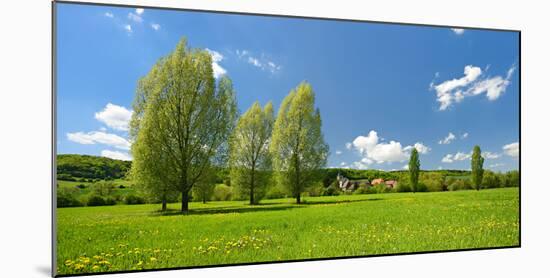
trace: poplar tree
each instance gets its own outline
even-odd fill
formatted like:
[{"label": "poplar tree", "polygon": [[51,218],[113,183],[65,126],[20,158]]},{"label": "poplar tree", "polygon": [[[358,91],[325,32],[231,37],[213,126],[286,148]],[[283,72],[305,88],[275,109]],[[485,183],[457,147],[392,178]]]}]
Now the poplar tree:
[{"label": "poplar tree", "polygon": [[484,159],[481,154],[481,150],[479,146],[475,145],[473,151],[471,161],[472,182],[476,189],[476,190],[480,190],[482,184],[484,171],[483,167]]},{"label": "poplar tree", "polygon": [[409,174],[409,179],[411,184],[411,188],[413,192],[416,192],[418,188],[418,183],[420,167],[420,163],[419,156],[418,152],[416,148],[413,148],[411,152],[410,158],[408,166]]}]

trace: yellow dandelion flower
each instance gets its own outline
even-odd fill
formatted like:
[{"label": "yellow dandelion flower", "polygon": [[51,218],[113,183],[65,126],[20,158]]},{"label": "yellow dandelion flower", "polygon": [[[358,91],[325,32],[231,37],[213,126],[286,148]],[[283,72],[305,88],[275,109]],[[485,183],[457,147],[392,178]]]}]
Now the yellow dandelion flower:
[{"label": "yellow dandelion flower", "polygon": [[92,270],[98,270],[100,267],[98,265],[94,265],[92,268]]},{"label": "yellow dandelion flower", "polygon": [[151,257],[150,260],[152,262],[154,262],[158,260],[154,257]]}]

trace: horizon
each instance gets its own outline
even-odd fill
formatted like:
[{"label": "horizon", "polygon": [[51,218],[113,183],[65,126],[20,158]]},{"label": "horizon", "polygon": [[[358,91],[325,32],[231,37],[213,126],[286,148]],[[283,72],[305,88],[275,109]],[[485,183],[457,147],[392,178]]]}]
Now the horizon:
[{"label": "horizon", "polygon": [[[207,49],[212,57],[215,78],[227,74],[233,81],[240,113],[245,112],[255,100],[264,105],[270,100],[277,109],[283,98],[304,79],[310,82],[316,94],[316,107],[320,108],[325,140],[330,147],[330,154],[326,168],[393,171],[404,171],[411,148],[418,149],[423,170],[458,170],[469,171],[470,153],[474,145],[480,145],[486,159],[485,168],[499,172],[519,169],[519,118],[518,33],[514,32],[322,20],[132,8],[105,6],[84,6],[59,3],[57,27],[57,154],[82,154],[129,160],[128,123],[137,80],[146,74],[154,63],[174,49],[180,38],[185,37],[190,47]],[[83,31],[87,36],[79,36]]]}]

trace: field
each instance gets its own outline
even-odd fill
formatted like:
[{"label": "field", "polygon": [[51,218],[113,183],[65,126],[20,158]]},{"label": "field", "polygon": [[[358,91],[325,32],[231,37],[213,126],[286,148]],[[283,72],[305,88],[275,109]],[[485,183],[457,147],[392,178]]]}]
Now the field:
[{"label": "field", "polygon": [[256,206],[249,206],[239,201],[200,203],[190,203],[191,212],[187,215],[178,214],[179,204],[170,204],[168,213],[158,213],[159,205],[125,205],[98,207],[57,208],[57,256],[58,274],[65,274],[211,265],[351,256],[507,246],[517,246],[519,242],[519,207],[518,188],[506,188],[475,191],[349,195],[326,197],[308,197],[305,204],[297,205],[290,199],[267,200]]}]

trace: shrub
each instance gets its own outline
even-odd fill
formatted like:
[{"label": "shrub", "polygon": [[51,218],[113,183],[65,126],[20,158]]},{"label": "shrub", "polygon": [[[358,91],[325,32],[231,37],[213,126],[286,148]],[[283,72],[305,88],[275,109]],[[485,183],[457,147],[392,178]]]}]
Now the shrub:
[{"label": "shrub", "polygon": [[101,206],[105,205],[105,201],[101,196],[97,195],[93,195],[89,197],[87,203],[88,206]]},{"label": "shrub", "polygon": [[106,206],[115,205],[116,203],[116,199],[112,197],[108,197],[104,198],[104,203]]},{"label": "shrub", "polygon": [[399,181],[395,189],[396,192],[412,192],[412,188],[411,187],[407,182],[401,181]]},{"label": "shrub", "polygon": [[95,195],[104,196],[108,196],[112,194],[114,190],[115,186],[114,186],[113,182],[107,181],[100,181],[93,184],[92,183],[92,188]]},{"label": "shrub", "polygon": [[76,190],[75,190],[68,188],[58,188],[57,191],[57,207],[73,207],[82,206],[83,204],[77,199],[76,194],[77,196]]},{"label": "shrub", "polygon": [[217,201],[226,201],[231,200],[233,196],[232,187],[228,186],[224,184],[217,184],[214,189],[213,199]]},{"label": "shrub", "polygon": [[372,190],[376,193],[389,193],[393,191],[393,189],[389,187],[384,183],[379,183],[381,184],[374,185]]},{"label": "shrub", "polygon": [[121,185],[118,186],[119,189],[123,189],[127,187],[125,186],[121,184]]},{"label": "shrub", "polygon": [[333,182],[331,185],[324,189],[322,195],[325,196],[336,196],[341,194],[342,193],[340,189],[336,184],[336,182]]},{"label": "shrub", "polygon": [[448,189],[449,191],[466,190],[473,189],[470,179],[454,179],[452,180],[451,181],[449,187],[448,185]]},{"label": "shrub", "polygon": [[84,184],[78,184],[76,187],[80,189],[85,189],[86,187],[86,185]]},{"label": "shrub", "polygon": [[266,194],[266,198],[269,199],[276,199],[283,198],[287,197],[287,194],[285,190],[279,185],[275,184],[269,188]]},{"label": "shrub", "polygon": [[354,194],[369,194],[370,192],[369,188],[372,186],[370,186],[365,184],[361,184],[353,193]]},{"label": "shrub", "polygon": [[[443,185],[439,180],[427,179],[425,180],[422,181],[422,182],[426,188],[426,191],[433,192],[443,191]],[[417,191],[421,192],[423,191],[419,190]]]},{"label": "shrub", "polygon": [[124,197],[124,203],[128,205],[143,204],[145,204],[145,200],[143,197],[130,194]]},{"label": "shrub", "polygon": [[428,192],[428,188],[425,183],[419,182],[417,186],[417,188],[416,192]]},{"label": "shrub", "polygon": [[320,182],[318,183],[316,183],[307,189],[308,196],[315,197],[321,196],[324,191],[324,187],[322,183]]}]

